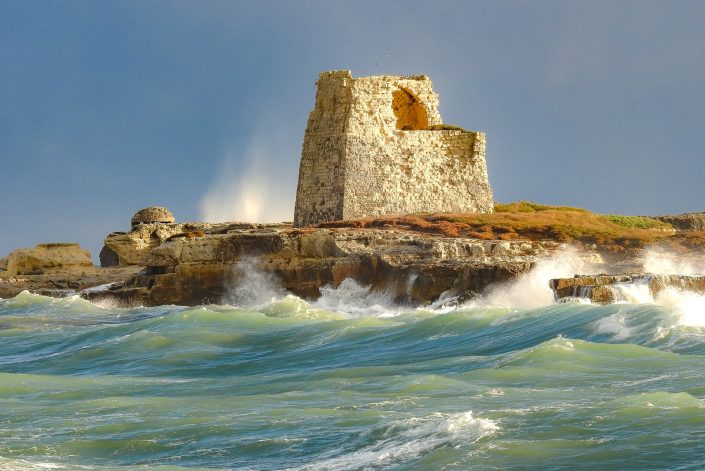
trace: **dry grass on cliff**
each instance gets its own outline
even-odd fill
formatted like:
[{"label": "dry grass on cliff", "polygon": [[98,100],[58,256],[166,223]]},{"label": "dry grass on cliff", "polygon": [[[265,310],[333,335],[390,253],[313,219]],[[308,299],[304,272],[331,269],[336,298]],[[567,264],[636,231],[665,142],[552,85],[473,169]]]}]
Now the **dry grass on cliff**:
[{"label": "dry grass on cliff", "polygon": [[512,240],[517,239],[540,240],[548,239],[563,242],[574,242],[587,245],[595,244],[606,250],[617,252],[639,248],[661,242],[685,248],[705,247],[705,232],[675,233],[669,224],[647,217],[634,216],[602,215],[578,208],[542,205],[530,202],[521,201],[509,204],[496,204],[494,214],[458,213],[420,214],[360,219],[347,221],[337,221],[322,224],[318,227],[361,228],[385,228],[407,230],[451,237],[472,237],[482,239]]}]

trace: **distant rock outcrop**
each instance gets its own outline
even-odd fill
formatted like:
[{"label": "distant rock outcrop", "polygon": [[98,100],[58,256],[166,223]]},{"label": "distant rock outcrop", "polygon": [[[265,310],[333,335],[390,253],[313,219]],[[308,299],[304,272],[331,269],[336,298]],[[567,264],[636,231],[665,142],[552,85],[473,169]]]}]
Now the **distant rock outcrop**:
[{"label": "distant rock outcrop", "polygon": [[638,274],[606,275],[590,275],[550,280],[549,284],[552,289],[557,300],[576,298],[588,299],[595,304],[608,304],[624,300],[622,288],[631,285],[640,285],[647,286],[652,297],[667,288],[672,288],[699,293],[705,293],[705,276],[683,275],[668,275]]},{"label": "distant rock outcrop", "polygon": [[96,269],[92,264],[90,252],[81,248],[78,243],[47,243],[31,248],[16,249],[0,262],[0,298],[12,297],[25,290],[48,296],[64,296],[76,293],[80,290],[125,280],[141,268],[136,266],[105,269]]},{"label": "distant rock outcrop", "polygon": [[698,213],[687,213],[676,215],[658,216],[654,218],[670,224],[676,229],[681,230],[705,230],[705,212]]},{"label": "distant rock outcrop", "polygon": [[24,248],[13,251],[6,258],[6,270],[8,275],[36,275],[56,273],[84,273],[94,270],[90,252],[81,248],[78,243],[48,243],[40,244],[33,248]]}]

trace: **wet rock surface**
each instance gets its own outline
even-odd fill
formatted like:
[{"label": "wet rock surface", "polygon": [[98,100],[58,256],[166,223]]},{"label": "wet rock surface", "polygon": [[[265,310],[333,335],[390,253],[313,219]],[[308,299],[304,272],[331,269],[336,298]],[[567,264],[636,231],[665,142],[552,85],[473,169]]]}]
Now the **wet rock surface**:
[{"label": "wet rock surface", "polygon": [[[378,229],[297,229],[285,224],[160,224],[139,226],[129,233],[115,233],[108,236],[104,244],[115,252],[124,266],[133,263],[145,267],[139,273],[107,290],[84,294],[89,299],[114,298],[125,304],[155,305],[166,304],[194,305],[208,303],[227,302],[233,288],[244,283],[253,272],[264,274],[278,287],[308,299],[317,299],[323,286],[336,286],[348,277],[377,291],[382,291],[396,301],[417,304],[430,303],[444,293],[465,298],[473,297],[491,284],[509,281],[526,272],[539,260],[548,256],[560,247],[557,242],[493,241],[465,238],[452,238],[401,231]],[[187,235],[197,230],[198,236]]]},{"label": "wet rock surface", "polygon": [[667,275],[636,273],[631,274],[611,275],[591,275],[585,276],[577,275],[573,278],[563,278],[550,280],[549,284],[554,293],[555,298],[559,301],[575,298],[587,299],[596,304],[609,304],[623,300],[620,288],[626,285],[647,285],[652,296],[656,296],[660,292],[667,288],[671,288],[698,293],[705,293],[705,275]]}]

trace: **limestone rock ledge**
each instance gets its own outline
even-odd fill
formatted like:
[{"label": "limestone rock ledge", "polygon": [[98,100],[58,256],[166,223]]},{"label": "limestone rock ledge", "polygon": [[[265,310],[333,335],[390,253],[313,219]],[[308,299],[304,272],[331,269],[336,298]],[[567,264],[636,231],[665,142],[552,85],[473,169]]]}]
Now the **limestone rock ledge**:
[{"label": "limestone rock ledge", "polygon": [[187,305],[227,302],[231,291],[253,272],[261,272],[275,281],[278,286],[304,298],[315,299],[320,295],[320,288],[329,285],[336,286],[348,277],[377,291],[383,291],[396,301],[417,305],[432,302],[445,292],[465,298],[473,297],[491,284],[509,281],[530,270],[535,262],[548,256],[559,248],[558,242],[494,241],[465,238],[446,238],[433,235],[385,229],[297,229],[285,224],[146,224],[128,233],[115,233],[108,236],[104,244],[116,253],[121,264],[137,263],[145,267],[143,271],[105,291],[84,293],[88,299],[114,298],[125,304],[154,305],[170,304]]},{"label": "limestone rock ledge", "polygon": [[705,275],[696,276],[692,275],[660,275],[636,273],[632,274],[612,275],[591,275],[585,276],[577,275],[573,278],[551,279],[549,284],[557,301],[577,298],[587,299],[596,304],[609,304],[623,300],[620,288],[626,285],[633,285],[637,284],[646,285],[653,297],[666,288],[672,288],[699,293],[705,293]]},{"label": "limestone rock ledge", "polygon": [[61,296],[76,294],[77,291],[101,285],[123,281],[138,271],[141,267],[129,266],[107,269],[98,269],[93,266],[89,252],[75,243],[49,243],[37,245],[33,248],[16,249],[0,261],[0,298],[12,297],[25,290],[48,296]]}]

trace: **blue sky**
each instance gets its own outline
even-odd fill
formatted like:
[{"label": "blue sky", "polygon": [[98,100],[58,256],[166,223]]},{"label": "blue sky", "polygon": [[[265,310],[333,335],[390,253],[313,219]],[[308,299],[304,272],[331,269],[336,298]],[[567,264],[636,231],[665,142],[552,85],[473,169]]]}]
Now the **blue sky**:
[{"label": "blue sky", "polygon": [[3,0],[0,11],[0,257],[17,247],[52,241],[77,241],[97,254],[106,233],[128,229],[130,216],[145,205],[167,205],[180,221],[227,217],[272,220],[292,218],[301,142],[307,117],[313,105],[316,75],[323,70],[349,69],[357,76],[380,74],[426,74],[433,80],[445,122],[487,132],[488,166],[496,200],[506,202],[520,199],[579,206],[606,213],[655,214],[705,210],[705,2],[595,1],[586,2],[418,1],[320,2],[308,1],[63,1]]}]

